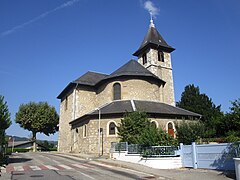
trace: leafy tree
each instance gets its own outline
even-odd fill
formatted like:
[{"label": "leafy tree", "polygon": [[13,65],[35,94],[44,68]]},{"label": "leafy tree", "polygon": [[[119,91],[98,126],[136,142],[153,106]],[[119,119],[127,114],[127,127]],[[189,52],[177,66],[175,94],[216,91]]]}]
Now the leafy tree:
[{"label": "leafy tree", "polygon": [[11,124],[10,114],[8,109],[7,102],[4,101],[4,97],[0,95],[0,146],[4,144],[2,143],[5,143],[5,131]]},{"label": "leafy tree", "polygon": [[192,84],[185,87],[184,91],[181,96],[181,100],[175,104],[177,105],[176,106],[202,115],[201,120],[204,124],[206,128],[205,133],[205,137],[210,137],[215,136],[216,133],[217,135],[218,136],[222,136],[221,132],[218,131],[217,127],[220,122],[221,122],[224,115],[221,111],[221,105],[217,106],[213,103],[211,98],[210,98],[205,94],[201,94],[198,86],[196,87]]},{"label": "leafy tree", "polygon": [[232,102],[232,107],[230,107],[230,112],[226,113],[223,119],[224,120],[220,122],[218,127],[222,134],[223,134],[228,137],[228,138],[230,141],[234,139],[235,136],[237,140],[239,137],[240,139],[240,97],[239,99]]},{"label": "leafy tree", "polygon": [[170,135],[166,133],[163,129],[154,127],[152,126],[148,126],[150,127],[145,128],[140,136],[139,143],[140,144],[142,144],[146,146],[162,146],[177,145],[177,141]]},{"label": "leafy tree", "polygon": [[184,121],[179,123],[174,123],[177,125],[175,125],[177,133],[176,134],[177,138],[180,143],[189,144],[190,144],[195,141],[204,136],[205,131],[205,127],[204,127],[203,123],[199,122],[188,122]]},{"label": "leafy tree", "polygon": [[175,141],[173,138],[160,128],[158,129],[152,125],[150,121],[147,117],[147,114],[143,112],[135,111],[137,112],[126,113],[126,114],[122,120],[121,118],[121,123],[119,127],[117,127],[118,129],[118,134],[120,137],[121,141],[126,142],[130,144],[140,144],[145,146],[162,145],[171,145],[175,143]]},{"label": "leafy tree", "polygon": [[34,143],[33,147],[33,151],[36,151],[36,135],[38,132],[43,133],[46,135],[54,134],[58,129],[57,125],[59,121],[59,117],[54,107],[50,106],[47,102],[41,102],[37,103],[33,102],[31,102],[27,104],[21,104],[17,113],[16,114],[16,120],[15,118],[16,123],[19,123],[21,127],[28,130],[32,132],[33,141]]}]

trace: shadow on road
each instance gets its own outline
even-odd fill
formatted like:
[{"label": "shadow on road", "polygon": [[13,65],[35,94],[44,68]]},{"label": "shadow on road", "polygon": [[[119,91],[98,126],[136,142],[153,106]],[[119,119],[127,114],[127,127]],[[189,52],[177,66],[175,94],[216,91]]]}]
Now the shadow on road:
[{"label": "shadow on road", "polygon": [[9,157],[9,163],[21,163],[30,161],[33,159],[28,158],[16,157]]}]

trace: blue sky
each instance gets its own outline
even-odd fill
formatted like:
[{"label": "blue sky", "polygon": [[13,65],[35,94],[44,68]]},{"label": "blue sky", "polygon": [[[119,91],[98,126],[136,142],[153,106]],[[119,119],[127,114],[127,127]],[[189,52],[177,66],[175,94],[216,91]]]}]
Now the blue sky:
[{"label": "blue sky", "polygon": [[[60,102],[56,97],[70,81],[74,80],[89,70],[104,73],[111,73],[131,59],[137,59],[132,55],[141,43],[148,29],[150,16],[148,12],[144,7],[144,0],[123,0],[119,1],[105,0],[53,0],[20,0],[0,0],[0,94],[4,96],[12,116],[13,125],[6,132],[11,135],[28,136],[30,132],[22,129],[14,122],[15,114],[18,110],[19,105],[31,101],[46,101],[58,110]],[[175,97],[178,102],[185,86],[192,83],[199,86],[202,93],[206,93],[213,101],[217,105],[221,104],[224,112],[229,110],[230,102],[240,97],[239,69],[240,65],[239,47],[240,37],[240,0],[207,0],[199,1],[187,0],[183,1],[175,0],[151,0],[159,10],[158,14],[154,19],[155,26],[167,42],[176,49],[172,54],[172,58],[175,92]],[[38,139],[57,140],[57,134],[48,137],[38,133]]]}]

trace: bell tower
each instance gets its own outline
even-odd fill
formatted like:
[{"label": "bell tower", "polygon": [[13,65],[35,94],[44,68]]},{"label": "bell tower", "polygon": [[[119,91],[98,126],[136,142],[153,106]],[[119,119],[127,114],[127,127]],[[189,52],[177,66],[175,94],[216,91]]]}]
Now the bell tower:
[{"label": "bell tower", "polygon": [[138,62],[151,72],[157,76],[161,79],[167,83],[162,87],[162,97],[161,101],[162,101],[167,104],[175,106],[174,90],[173,79],[172,71],[171,58],[171,54],[175,49],[170,46],[169,46],[156,29],[152,19],[151,17],[149,28],[147,33],[142,43],[139,48],[133,55],[138,57]]}]

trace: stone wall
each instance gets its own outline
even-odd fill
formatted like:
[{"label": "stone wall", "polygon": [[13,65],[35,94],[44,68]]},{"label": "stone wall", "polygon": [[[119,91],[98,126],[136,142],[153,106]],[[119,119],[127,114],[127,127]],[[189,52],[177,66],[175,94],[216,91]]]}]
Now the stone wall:
[{"label": "stone wall", "polygon": [[[76,153],[82,153],[98,155],[98,124],[99,120],[97,119],[90,119],[92,120],[87,120],[76,125],[74,125],[74,129],[72,129],[74,144],[72,151]],[[109,154],[111,146],[111,142],[119,142],[119,138],[117,134],[117,129],[116,131],[116,135],[109,135],[109,131],[108,127],[110,122],[115,122],[117,126],[121,123],[121,118],[117,118],[105,119],[105,118],[100,120],[100,128],[103,128],[103,138],[102,140],[102,135],[101,133],[100,140],[100,153],[102,153],[102,141],[103,143],[103,153],[104,155]],[[176,131],[174,123],[177,122],[181,121],[180,119],[160,118],[148,118],[152,121],[158,122],[157,123],[158,128],[162,128],[163,129],[167,132],[167,125],[169,122],[173,123],[173,127],[175,131]],[[85,125],[87,131],[85,136],[84,137]],[[77,131],[75,130],[78,129]]]},{"label": "stone wall", "polygon": [[[69,124],[70,121],[72,121],[73,113],[73,107],[72,109],[73,101],[73,91],[71,91],[68,95],[63,98],[60,105],[60,113],[59,126],[58,145],[58,151],[63,152],[69,152],[71,149],[71,128]],[[67,102],[67,106],[66,104]]]},{"label": "stone wall", "polygon": [[147,54],[147,63],[143,65],[143,60],[141,56],[141,54],[138,58],[138,62],[141,64],[151,72],[166,82],[162,90],[163,96],[160,97],[163,97],[162,102],[175,106],[174,89],[173,80],[172,69],[171,58],[171,54],[166,52],[164,52],[164,62],[158,61],[158,51],[154,49],[150,49],[146,52]]}]

